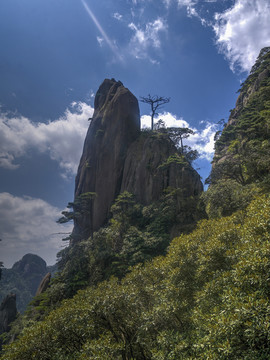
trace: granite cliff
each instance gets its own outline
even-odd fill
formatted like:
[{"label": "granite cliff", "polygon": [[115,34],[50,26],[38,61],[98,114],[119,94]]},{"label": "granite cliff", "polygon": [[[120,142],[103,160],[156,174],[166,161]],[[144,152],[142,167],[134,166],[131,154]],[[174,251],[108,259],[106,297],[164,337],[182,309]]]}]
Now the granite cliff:
[{"label": "granite cliff", "polygon": [[183,197],[197,196],[202,192],[203,188],[198,174],[187,161],[180,161],[176,147],[166,134],[157,134],[140,132],[140,118],[138,102],[134,95],[119,81],[105,79],[98,90],[95,99],[95,111],[85,140],[83,152],[80,162],[76,179],[75,192],[75,204],[77,199],[81,199],[88,194],[88,211],[83,211],[80,206],[74,205],[74,211],[81,212],[81,216],[75,216],[73,238],[85,238],[107,223],[110,216],[110,209],[118,195],[126,191],[135,195],[137,201],[143,205],[147,205],[159,199],[166,188],[181,188]]},{"label": "granite cliff", "polygon": [[95,99],[95,110],[86,137],[76,179],[75,190],[75,198],[84,193],[92,192],[96,195],[94,200],[91,205],[91,209],[92,219],[83,217],[75,222],[74,234],[83,232],[85,228],[89,228],[89,221],[91,224],[91,231],[96,231],[104,224],[108,218],[111,205],[120,191],[123,173],[123,169],[126,156],[127,150],[134,140],[139,136],[140,130],[140,120],[138,102],[134,95],[127,89],[123,85],[120,81],[110,80],[106,79],[101,85],[98,90]]},{"label": "granite cliff", "polygon": [[178,157],[178,151],[173,143],[167,136],[162,134],[146,136],[143,133],[129,148],[127,154],[123,172],[123,176],[121,192],[126,191],[134,194],[138,202],[142,204],[147,205],[159,199],[167,187],[175,188],[179,188],[183,190],[183,196],[187,197],[199,195],[203,190],[199,175],[186,161],[182,163]]}]

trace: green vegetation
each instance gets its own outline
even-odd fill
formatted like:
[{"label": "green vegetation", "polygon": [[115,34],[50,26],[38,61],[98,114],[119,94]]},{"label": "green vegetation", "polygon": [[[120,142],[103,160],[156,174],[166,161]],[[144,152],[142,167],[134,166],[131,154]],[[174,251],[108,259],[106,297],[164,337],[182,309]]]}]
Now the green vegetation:
[{"label": "green vegetation", "polygon": [[[79,237],[73,233],[72,236],[73,240],[77,240],[76,241],[84,239],[88,237],[89,233],[92,239],[93,235],[92,222],[92,209],[94,200],[97,194],[93,192],[88,192],[77,196],[74,202],[69,202],[67,206],[68,209],[73,209],[70,211],[62,211],[62,216],[57,222],[61,224],[66,223],[72,220],[76,220],[78,224],[81,224],[81,229]],[[88,218],[88,222],[82,226],[83,220],[86,216]],[[62,240],[71,240],[71,236],[69,236]]]},{"label": "green vegetation", "polygon": [[[209,190],[205,196],[207,206],[210,211],[209,216],[213,216],[213,211],[210,209],[215,209],[216,205],[214,198],[218,200],[214,195],[221,191],[224,204],[224,209],[220,208],[218,212],[221,216],[230,214],[234,211],[241,208],[246,203],[252,199],[252,194],[257,191],[268,192],[270,189],[270,117],[270,48],[263,48],[249,76],[242,86],[241,92],[238,100],[237,107],[231,113],[230,120],[218,138],[215,145],[215,154],[212,171],[208,181],[211,185]],[[256,184],[257,190],[255,190],[254,184]],[[225,193],[229,194],[226,198]],[[214,216],[218,216],[217,212]],[[232,185],[231,189],[228,188]],[[228,204],[232,201],[231,205]]]},{"label": "green vegetation", "polygon": [[264,78],[259,75],[265,70],[270,72],[270,48],[266,48],[262,50],[260,55],[251,74],[243,85],[241,94],[242,98],[248,95],[247,103],[235,115],[237,120],[226,126],[216,143],[216,151],[214,161],[215,165],[212,171],[211,177],[211,181],[214,185],[220,179],[232,179],[243,185],[249,184],[253,182],[264,182],[270,170],[270,133],[269,129],[270,123],[270,78],[266,73]]},{"label": "green vegetation", "polygon": [[246,211],[238,211],[234,215],[220,219],[202,221],[193,233],[179,237],[171,243],[167,256],[157,258],[143,265],[137,265],[120,281],[114,277],[98,285],[79,292],[73,299],[65,300],[59,308],[49,314],[45,320],[25,329],[17,341],[5,348],[2,360],[63,359],[207,359],[268,359],[270,355],[269,338],[269,315],[270,223],[269,219],[270,207],[270,200],[268,196],[259,196],[249,205]]},{"label": "green vegetation", "polygon": [[[5,347],[1,360],[81,360],[85,359],[140,360],[216,359],[225,360],[265,360],[270,358],[270,288],[269,284],[270,274],[270,138],[269,134],[270,120],[270,48],[264,48],[261,53],[248,78],[243,85],[236,107],[223,131],[216,136],[216,149],[213,168],[209,179],[210,187],[201,197],[202,203],[195,197],[185,197],[185,189],[167,187],[159,200],[145,206],[137,202],[133,194],[126,192],[120,194],[111,208],[111,217],[106,227],[93,234],[91,216],[95,193],[83,193],[69,205],[70,211],[65,211],[59,222],[74,220],[83,230],[78,237],[74,231],[69,238],[72,245],[59,252],[58,272],[47,291],[34,299],[25,316],[17,319],[8,337],[19,335],[18,339]],[[156,124],[156,131],[144,131],[141,136],[150,136],[161,140],[170,137],[173,142],[178,144],[178,152],[168,157],[156,170],[167,171],[171,166],[188,167],[197,154],[183,145],[183,139],[193,133],[190,129],[164,129],[161,121]],[[151,104],[154,99],[149,95],[144,102]],[[157,108],[152,109],[152,127]],[[207,210],[208,219],[201,220]],[[182,235],[170,241],[175,234]],[[91,220],[84,224],[85,216]]]},{"label": "green vegetation", "polygon": [[[94,285],[109,278],[113,275],[122,278],[129,270],[130,266],[147,261],[156,256],[165,254],[171,239],[171,233],[175,227],[180,232],[186,233],[191,231],[203,213],[197,206],[198,198],[194,197],[186,197],[183,189],[167,188],[159,200],[147,206],[137,203],[133,194],[126,192],[120,194],[111,208],[111,218],[107,226],[102,228],[87,239],[76,241],[70,246],[62,250],[58,255],[58,266],[59,272],[53,280],[52,285],[47,293],[47,297],[58,298],[57,302],[62,299],[72,297],[77,291],[90,285]],[[74,211],[69,212],[63,212],[64,216],[60,221],[74,217]],[[52,299],[47,299],[48,306],[55,303]],[[182,159],[177,157],[176,162],[181,161],[182,166]],[[75,216],[80,217],[78,210]],[[80,198],[85,198],[83,193]]]}]

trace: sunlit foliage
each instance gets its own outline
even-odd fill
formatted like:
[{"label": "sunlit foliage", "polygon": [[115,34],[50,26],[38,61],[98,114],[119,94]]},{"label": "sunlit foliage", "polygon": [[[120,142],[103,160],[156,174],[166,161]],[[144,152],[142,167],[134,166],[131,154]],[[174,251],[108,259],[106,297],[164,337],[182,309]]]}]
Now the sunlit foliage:
[{"label": "sunlit foliage", "polygon": [[270,309],[269,301],[270,241],[270,200],[267,195],[256,198],[244,211],[239,211],[229,217],[211,220],[203,220],[192,234],[183,235],[172,242],[166,257],[158,257],[144,265],[137,265],[120,281],[114,277],[109,280],[79,292],[73,299],[65,300],[59,308],[49,314],[45,320],[25,329],[17,341],[6,347],[1,360],[26,360],[37,359],[42,360],[81,359],[159,359],[268,359],[270,355],[269,331]]}]

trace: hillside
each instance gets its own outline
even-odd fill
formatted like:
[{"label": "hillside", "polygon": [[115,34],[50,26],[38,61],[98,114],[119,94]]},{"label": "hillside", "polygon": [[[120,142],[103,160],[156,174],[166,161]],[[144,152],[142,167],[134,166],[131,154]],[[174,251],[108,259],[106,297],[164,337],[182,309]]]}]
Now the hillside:
[{"label": "hillside", "polygon": [[68,239],[71,245],[59,253],[59,266],[61,273],[55,280],[55,289],[61,285],[61,294],[58,298],[71,297],[79,290],[89,285],[93,285],[114,275],[120,278],[127,273],[130,266],[149,260],[155,256],[165,254],[167,247],[175,234],[190,232],[195,226],[197,221],[206,214],[200,207],[200,194],[204,191],[199,175],[185,155],[171,139],[168,132],[164,129],[153,131],[140,131],[139,108],[137,98],[119,81],[105,79],[97,91],[95,102],[95,110],[87,133],[75,183],[75,201],[69,204],[70,211],[64,211],[59,223],[74,220],[74,230]]},{"label": "hillside", "polygon": [[251,200],[253,196],[259,191],[269,192],[270,188],[270,113],[270,47],[261,50],[259,56],[248,77],[241,87],[239,96],[237,100],[235,109],[231,110],[229,120],[224,129],[216,134],[217,138],[215,145],[215,153],[213,161],[211,174],[208,180],[210,184],[210,188],[205,198],[207,206],[208,215],[212,217],[230,215],[232,212],[245,207]]},{"label": "hillside", "polygon": [[[178,150],[166,131],[136,132],[137,101],[119,81],[105,80],[97,94],[95,112],[89,128],[77,177],[74,202],[69,204],[70,211],[65,211],[60,222],[74,220],[75,228],[69,239],[71,244],[59,254],[59,272],[49,289],[34,300],[26,315],[14,324],[8,338],[21,333],[17,340],[5,347],[1,360],[70,360],[76,359],[157,360],[178,359],[265,360],[270,358],[269,326],[270,212],[269,183],[269,104],[270,48],[265,48],[261,52],[249,76],[242,86],[236,106],[222,132],[218,132],[209,189],[203,194],[198,175],[192,167],[185,154]],[[133,138],[128,140],[120,151],[119,144],[114,144],[110,137],[112,121],[131,120],[134,126]],[[112,167],[112,182],[98,181],[100,174],[104,175],[110,164],[117,164]],[[121,95],[127,102],[132,101],[131,112],[121,105]],[[96,202],[100,204],[98,214],[92,211]],[[119,115],[124,110],[127,117]],[[117,133],[118,138],[126,135]],[[208,217],[204,212],[203,200]]]},{"label": "hillside", "polygon": [[269,281],[270,201],[269,197],[262,197],[255,200],[249,207],[246,213],[241,211],[230,217],[214,220],[204,220],[191,235],[185,235],[173,240],[166,257],[159,257],[144,266],[139,265],[120,282],[115,278],[101,284],[97,287],[80,291],[73,299],[66,301],[43,321],[36,324],[25,330],[20,338],[13,344],[7,347],[3,360],[64,359],[150,359],[268,359],[270,355],[269,336]]}]

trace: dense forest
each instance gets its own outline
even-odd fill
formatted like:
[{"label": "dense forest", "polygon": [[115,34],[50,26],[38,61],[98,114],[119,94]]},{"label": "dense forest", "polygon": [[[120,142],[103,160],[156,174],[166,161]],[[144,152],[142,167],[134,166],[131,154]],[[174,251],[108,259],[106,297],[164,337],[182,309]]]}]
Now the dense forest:
[{"label": "dense forest", "polygon": [[[17,318],[8,334],[2,336],[4,344],[1,360],[122,359],[244,359],[270,359],[269,327],[270,313],[269,299],[270,243],[270,177],[270,48],[263,48],[246,81],[242,84],[236,106],[224,128],[216,134],[215,153],[212,170],[208,179],[209,187],[205,193],[201,191],[190,156],[192,150],[175,146],[167,129],[159,128],[137,134],[136,129],[127,149],[120,186],[116,184],[118,192],[106,214],[106,224],[95,230],[92,210],[95,205],[96,192],[90,187],[85,191],[89,167],[93,171],[95,164],[91,157],[82,156],[75,200],[59,221],[74,220],[75,229],[67,240],[71,244],[59,253],[58,271],[47,290],[33,299],[24,315]],[[106,137],[106,129],[97,126],[102,110],[107,117],[109,104],[101,91],[96,100],[96,121],[92,126],[93,138],[102,149],[102,136]],[[148,191],[148,199],[140,191],[139,184],[130,180],[143,173],[147,175],[148,183],[154,184]],[[123,93],[122,84],[113,82],[107,97],[109,102],[119,92]],[[132,168],[128,158],[136,158],[140,167]],[[155,167],[150,167],[157,159],[157,148],[162,150]],[[84,152],[89,151],[86,141]],[[162,190],[156,195],[157,186]],[[192,189],[186,186],[192,182]]]}]

